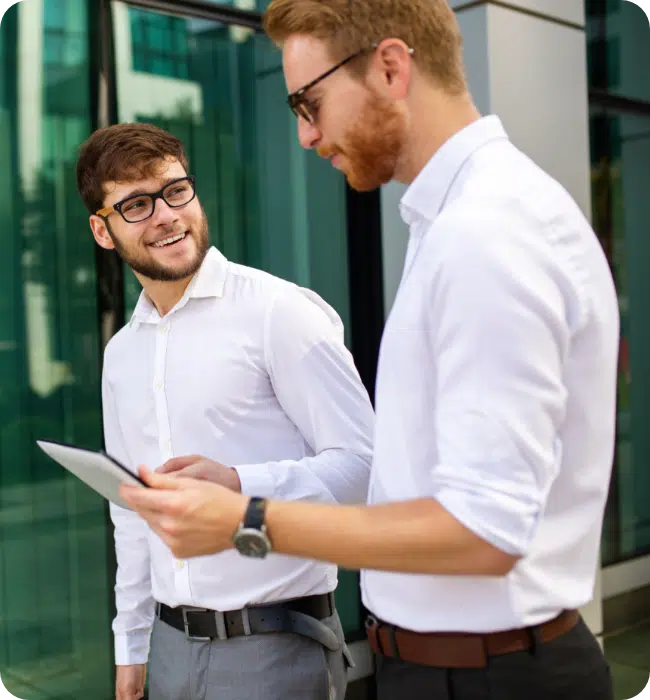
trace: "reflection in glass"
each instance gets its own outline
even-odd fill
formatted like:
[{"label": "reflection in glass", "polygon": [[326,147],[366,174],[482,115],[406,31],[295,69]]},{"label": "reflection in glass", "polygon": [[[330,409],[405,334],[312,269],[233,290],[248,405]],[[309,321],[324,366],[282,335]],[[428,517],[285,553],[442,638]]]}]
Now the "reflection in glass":
[{"label": "reflection in glass", "polygon": [[650,281],[644,261],[650,260],[650,201],[647,196],[648,163],[650,159],[650,119],[594,107],[591,116],[593,214],[594,224],[611,262],[618,289],[621,318],[621,336],[618,397],[617,444],[615,463],[616,477],[613,481],[606,516],[603,545],[604,564],[613,563],[650,550],[650,502],[647,498],[650,488],[650,474],[645,466],[650,458],[650,444],[645,418],[650,413],[650,376],[645,367],[650,345],[644,300],[650,295]]},{"label": "reflection in glass", "polygon": [[589,77],[590,88],[602,91],[625,98],[650,102],[650,45],[649,36],[650,28],[647,17],[641,7],[625,0],[586,0]]}]

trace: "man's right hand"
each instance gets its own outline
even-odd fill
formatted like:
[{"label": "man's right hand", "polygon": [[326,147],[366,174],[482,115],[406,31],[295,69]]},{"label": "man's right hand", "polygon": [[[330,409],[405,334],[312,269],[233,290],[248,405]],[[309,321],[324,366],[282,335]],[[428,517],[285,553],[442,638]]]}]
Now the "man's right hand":
[{"label": "man's right hand", "polygon": [[139,665],[116,666],[116,700],[139,700],[144,697],[144,691],[146,676],[146,664]]}]

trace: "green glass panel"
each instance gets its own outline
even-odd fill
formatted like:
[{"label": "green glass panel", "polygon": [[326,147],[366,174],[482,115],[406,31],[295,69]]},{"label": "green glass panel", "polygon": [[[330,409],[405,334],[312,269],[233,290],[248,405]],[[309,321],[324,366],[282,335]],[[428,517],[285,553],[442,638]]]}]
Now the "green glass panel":
[{"label": "green glass panel", "polygon": [[618,96],[650,102],[650,72],[646,69],[650,64],[650,26],[643,10],[636,4],[619,0],[592,0],[586,4],[588,22],[587,27],[588,56],[590,87],[606,91]]},{"label": "green glass panel", "polygon": [[100,356],[93,238],[74,183],[77,148],[90,131],[87,3],[83,0],[24,0],[6,11],[0,29],[0,161],[3,165],[3,186],[0,190],[0,237],[3,253],[0,263],[0,564],[3,574],[0,589],[0,676],[11,693],[27,700],[38,698],[73,700],[85,697],[107,700],[112,696],[109,551],[105,501],[42,454],[34,442],[41,437],[100,448],[102,443],[99,391]]},{"label": "green glass panel", "polygon": [[650,501],[646,498],[650,488],[650,474],[645,466],[650,459],[650,437],[645,426],[645,418],[650,412],[650,374],[646,369],[646,358],[650,349],[650,337],[643,300],[650,294],[650,283],[644,261],[650,256],[650,239],[648,232],[650,205],[647,196],[647,164],[650,157],[650,119],[593,107],[591,121],[592,161],[592,206],[594,226],[608,254],[617,285],[621,318],[621,337],[618,390],[617,436],[615,462],[615,477],[606,512],[603,543],[603,562],[607,565],[650,551]]},{"label": "green glass panel", "polygon": [[[187,147],[191,170],[197,176],[197,191],[209,220],[211,240],[229,259],[258,268],[316,290],[337,310],[349,331],[349,309],[345,185],[341,175],[314,154],[303,151],[296,140],[296,122],[286,104],[280,54],[265,37],[238,27],[229,27],[210,21],[173,18],[176,39],[168,44],[169,51],[186,52],[189,70],[186,80],[179,70],[165,82],[162,70],[155,76],[156,94],[162,95],[159,103],[143,102],[139,95],[154,93],[146,87],[155,78],[135,73],[120,74],[120,121],[153,122],[180,137]],[[353,636],[361,630],[358,574],[341,571],[337,598],[347,635]],[[162,16],[142,10],[130,9],[115,31],[128,31],[136,16],[143,17],[151,28]],[[128,320],[140,290],[136,279],[127,269],[124,281]],[[158,48],[137,46],[153,55]]]}]

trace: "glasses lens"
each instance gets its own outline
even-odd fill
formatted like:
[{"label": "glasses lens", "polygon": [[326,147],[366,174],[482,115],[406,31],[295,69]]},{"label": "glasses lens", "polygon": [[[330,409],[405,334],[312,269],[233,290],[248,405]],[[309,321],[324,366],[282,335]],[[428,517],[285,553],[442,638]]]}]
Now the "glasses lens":
[{"label": "glasses lens", "polygon": [[304,101],[297,104],[297,115],[302,118],[310,124],[314,124],[314,118],[307,105]]},{"label": "glasses lens", "polygon": [[171,183],[164,191],[163,196],[168,205],[174,207],[178,207],[188,203],[194,196],[194,189],[192,183],[187,179]]},{"label": "glasses lens", "polygon": [[293,94],[288,97],[288,103],[292,111],[296,117],[305,119],[309,124],[313,124],[314,120],[305,101],[301,98],[303,97]]},{"label": "glasses lens", "polygon": [[152,214],[153,208],[153,199],[148,195],[139,195],[127,200],[122,204],[121,209],[122,216],[127,222],[134,223],[141,221],[147,218]]}]

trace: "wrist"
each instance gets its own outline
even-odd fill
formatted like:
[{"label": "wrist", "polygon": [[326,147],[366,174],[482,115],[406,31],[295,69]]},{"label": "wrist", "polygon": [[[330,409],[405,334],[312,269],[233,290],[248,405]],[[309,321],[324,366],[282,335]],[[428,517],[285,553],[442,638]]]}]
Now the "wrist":
[{"label": "wrist", "polygon": [[238,473],[236,469],[230,466],[229,473],[228,488],[233,491],[237,493],[242,493],[242,486],[240,478]]},{"label": "wrist", "polygon": [[244,556],[256,558],[265,558],[272,550],[271,542],[266,532],[265,515],[267,502],[265,498],[253,497],[248,500],[246,509],[232,540],[237,551]]}]

